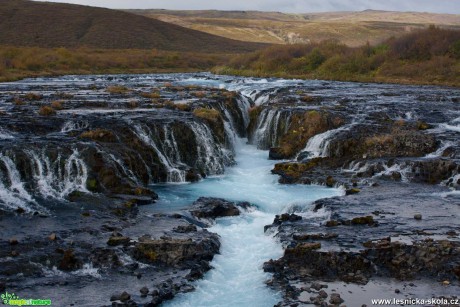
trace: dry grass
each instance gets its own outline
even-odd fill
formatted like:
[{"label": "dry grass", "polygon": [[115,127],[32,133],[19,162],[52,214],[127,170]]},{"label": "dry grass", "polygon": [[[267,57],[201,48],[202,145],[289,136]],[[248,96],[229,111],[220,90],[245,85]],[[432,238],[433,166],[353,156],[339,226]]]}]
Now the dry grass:
[{"label": "dry grass", "polygon": [[[223,65],[229,57],[227,54],[208,54],[188,52],[181,53],[153,50],[139,50],[135,49],[121,50],[111,50],[80,48],[71,49],[61,48],[56,49],[29,47],[18,47],[0,46],[0,72],[0,82],[20,79],[26,77],[57,75],[68,74],[106,74],[129,73],[156,73],[209,71],[215,65]],[[62,96],[56,96],[62,99],[69,99],[68,94],[62,92]]]},{"label": "dry grass", "polygon": [[103,129],[94,129],[96,130],[92,130],[84,132],[78,137],[83,138],[85,138],[90,139],[95,141],[108,142],[115,142],[116,138],[112,131],[107,130]]},{"label": "dry grass", "polygon": [[195,11],[140,10],[134,11],[138,14],[176,24],[185,27],[225,37],[244,41],[283,44],[320,42],[326,40],[334,40],[352,46],[359,46],[369,42],[373,44],[379,43],[391,37],[399,37],[411,31],[423,28],[430,24],[441,25],[445,27],[460,27],[460,19],[459,15],[400,12],[367,11],[361,12],[318,13],[314,14],[286,14],[273,12]]},{"label": "dry grass", "polygon": [[51,116],[56,114],[56,112],[52,107],[48,106],[42,106],[41,108],[40,106],[39,112],[38,110],[39,115],[44,116]]},{"label": "dry grass", "polygon": [[438,84],[460,86],[460,31],[446,30],[433,27],[395,39],[391,39],[381,44],[374,46],[367,44],[358,48],[352,48],[336,42],[324,42],[319,44],[280,46],[275,46],[247,55],[233,57],[227,66],[213,68],[214,73],[264,77],[271,76],[293,78],[318,79],[371,82],[385,82],[419,84]]},{"label": "dry grass", "polygon": [[61,101],[54,101],[51,103],[51,107],[56,110],[62,110],[63,108],[63,102]]},{"label": "dry grass", "polygon": [[152,91],[154,92],[143,92],[139,95],[144,98],[156,99],[161,98],[161,96],[160,92],[156,91]]},{"label": "dry grass", "polygon": [[116,85],[118,86],[109,86],[106,90],[108,93],[113,94],[119,95],[128,93],[129,91],[129,90],[127,87],[123,86]]},{"label": "dry grass", "polygon": [[200,108],[198,108],[193,111],[193,115],[199,118],[204,119],[208,121],[214,122],[214,123],[218,122],[221,117],[220,112],[214,109]]}]

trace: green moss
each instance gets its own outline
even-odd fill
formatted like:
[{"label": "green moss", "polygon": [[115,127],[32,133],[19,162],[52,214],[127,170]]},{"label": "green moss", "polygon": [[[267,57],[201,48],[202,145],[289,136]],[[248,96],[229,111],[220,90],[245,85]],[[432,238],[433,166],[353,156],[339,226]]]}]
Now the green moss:
[{"label": "green moss", "polygon": [[346,195],[350,195],[357,194],[361,191],[359,190],[361,189],[354,188],[346,190]]},{"label": "green moss", "polygon": [[366,225],[364,224],[370,225],[374,224],[374,220],[372,216],[365,216],[363,217],[357,217],[352,219],[351,222],[354,225]]},{"label": "green moss", "polygon": [[90,191],[94,192],[98,190],[98,183],[97,179],[91,178],[87,180],[86,184],[86,188]]}]

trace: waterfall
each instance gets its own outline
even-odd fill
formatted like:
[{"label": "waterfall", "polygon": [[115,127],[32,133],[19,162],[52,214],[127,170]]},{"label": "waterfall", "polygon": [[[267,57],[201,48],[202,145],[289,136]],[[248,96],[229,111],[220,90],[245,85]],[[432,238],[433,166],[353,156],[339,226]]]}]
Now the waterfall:
[{"label": "waterfall", "polygon": [[[273,109],[264,109],[260,115],[258,119],[257,127],[255,133],[254,138],[254,142],[259,149],[267,149],[270,147],[277,147],[279,139],[279,135],[286,132],[287,124],[290,119],[290,112],[282,112],[285,110]],[[286,123],[285,127],[283,131],[279,131],[280,125],[281,119]]]},{"label": "waterfall", "polygon": [[147,145],[151,147],[156,153],[163,165],[166,169],[167,173],[167,182],[185,182],[185,170],[178,169],[173,163],[159,148],[155,142],[153,137],[152,132],[147,126],[142,127],[138,124],[134,126],[134,132],[138,137],[141,140]]},{"label": "waterfall", "polygon": [[325,157],[330,156],[330,143],[334,137],[338,134],[343,131],[347,131],[357,123],[355,122],[335,129],[332,129],[314,136],[309,139],[305,148],[298,153],[296,159],[304,152],[308,152],[308,158]]},{"label": "waterfall", "polygon": [[141,185],[138,179],[132,171],[132,170],[128,168],[122,160],[114,156],[113,154],[109,153],[102,152],[100,151],[101,152],[103,157],[104,157],[108,156],[122,171],[128,178],[138,185]]},{"label": "waterfall", "polygon": [[62,200],[71,193],[75,191],[89,192],[86,187],[88,176],[87,166],[81,158],[78,150],[74,149],[71,155],[65,159],[60,151],[58,154],[57,158],[53,161],[47,156],[44,150],[39,154],[34,151],[25,151],[32,163],[32,172],[37,191],[45,198],[53,198]]},{"label": "waterfall", "polygon": [[251,106],[251,104],[247,97],[243,96],[239,96],[241,97],[237,99],[237,103],[238,107],[239,108],[242,115],[244,126],[245,130],[248,126],[250,121],[249,114],[249,109]]},{"label": "waterfall", "polygon": [[5,139],[14,139],[14,137],[10,132],[5,129],[0,127],[0,140]]},{"label": "waterfall", "polygon": [[0,172],[0,202],[7,207],[12,209],[16,209],[20,207],[29,212],[34,209],[29,205],[36,205],[35,201],[32,197],[26,190],[22,181],[19,173],[14,162],[11,158],[0,153],[0,163],[4,166],[5,172]]},{"label": "waterfall", "polygon": [[219,174],[223,173],[224,169],[224,164],[229,164],[232,159],[228,152],[223,152],[216,143],[212,132],[208,126],[202,123],[194,122],[190,122],[189,125],[195,135],[197,146],[197,162],[201,164],[200,167],[206,170],[206,173],[212,175]]},{"label": "waterfall", "polygon": [[61,129],[61,133],[62,131],[63,133],[77,130],[81,130],[86,129],[89,127],[89,123],[86,121],[67,121],[63,126]]}]

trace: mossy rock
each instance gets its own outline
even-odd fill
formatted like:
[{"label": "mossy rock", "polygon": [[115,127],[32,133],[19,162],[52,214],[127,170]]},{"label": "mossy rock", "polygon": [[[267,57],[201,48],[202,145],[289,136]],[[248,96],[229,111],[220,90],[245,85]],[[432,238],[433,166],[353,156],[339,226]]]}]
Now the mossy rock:
[{"label": "mossy rock", "polygon": [[74,254],[72,249],[68,249],[64,251],[64,254],[58,266],[58,269],[61,270],[66,271],[70,271],[78,269],[81,267],[81,262]]},{"label": "mossy rock", "polygon": [[360,193],[360,189],[356,188],[354,188],[346,190],[346,195],[351,195]]},{"label": "mossy rock", "polygon": [[340,225],[340,222],[335,220],[330,220],[326,222],[325,226],[328,227],[335,227]]},{"label": "mossy rock", "polygon": [[110,246],[114,246],[125,245],[129,244],[130,240],[130,238],[129,237],[125,237],[121,236],[119,237],[113,236],[111,237],[110,237],[107,243]]},{"label": "mossy rock", "polygon": [[328,176],[326,179],[325,184],[326,182],[326,186],[330,187],[334,187],[337,182],[332,176]]},{"label": "mossy rock", "polygon": [[371,216],[366,216],[362,217],[358,217],[354,218],[351,220],[351,224],[356,225],[373,225],[375,222],[373,217]]},{"label": "mossy rock", "polygon": [[86,187],[89,191],[93,192],[97,192],[99,189],[99,185],[98,180],[94,178],[89,178],[86,183]]},{"label": "mossy rock", "polygon": [[84,138],[102,142],[110,142],[108,143],[116,142],[117,138],[113,132],[105,129],[97,129],[93,130],[87,131],[80,134],[79,138]]}]

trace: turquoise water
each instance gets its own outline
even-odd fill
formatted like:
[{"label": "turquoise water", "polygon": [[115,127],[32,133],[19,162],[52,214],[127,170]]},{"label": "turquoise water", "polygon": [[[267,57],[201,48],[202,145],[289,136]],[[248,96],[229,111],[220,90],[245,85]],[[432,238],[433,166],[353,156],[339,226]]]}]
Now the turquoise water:
[{"label": "turquoise water", "polygon": [[244,213],[238,217],[225,218],[219,219],[209,231],[218,233],[221,237],[221,253],[215,257],[211,264],[214,268],[205,275],[204,279],[195,283],[196,291],[178,296],[173,300],[164,304],[164,306],[272,306],[282,299],[280,294],[270,289],[265,285],[265,281],[270,280],[270,275],[264,272],[262,266],[265,261],[281,257],[283,252],[281,245],[272,236],[264,234],[264,226],[272,223],[275,215],[287,211],[292,211],[292,208],[304,209],[302,215],[306,217],[313,217],[313,213],[308,210],[310,203],[320,198],[336,196],[343,194],[341,190],[317,186],[295,185],[280,185],[277,181],[279,176],[274,176],[270,172],[276,162],[267,159],[268,155],[266,151],[257,150],[255,146],[246,145],[244,140],[239,140],[236,149],[236,159],[237,165],[228,169],[225,175],[219,177],[209,178],[194,184],[173,184],[156,186],[155,190],[160,194],[160,200],[155,206],[158,211],[174,211],[183,208],[201,196],[218,197],[236,201],[248,201],[256,205],[259,209]]}]

